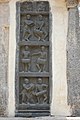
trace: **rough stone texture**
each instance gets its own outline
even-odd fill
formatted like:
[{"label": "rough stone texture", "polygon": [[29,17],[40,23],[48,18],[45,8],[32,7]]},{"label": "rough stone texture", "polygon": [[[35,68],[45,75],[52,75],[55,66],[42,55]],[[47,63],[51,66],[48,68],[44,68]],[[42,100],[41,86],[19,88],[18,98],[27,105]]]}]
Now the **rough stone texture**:
[{"label": "rough stone texture", "polygon": [[71,105],[72,110],[72,114],[75,116],[80,116],[80,45],[78,33],[79,27],[78,28],[79,24],[79,17],[77,7],[74,8],[70,9],[69,10],[69,22],[68,26],[69,24],[68,35],[67,50],[67,67],[68,73],[67,71],[68,87],[68,104]]},{"label": "rough stone texture", "polygon": [[[53,74],[52,83],[50,83],[52,87],[51,99],[50,104],[51,102],[51,115],[60,115],[69,116],[70,114],[69,110],[70,110],[68,105],[67,104],[67,88],[66,71],[66,45],[67,27],[67,18],[68,18],[65,0],[48,0],[50,3],[51,11],[52,15],[51,18],[52,22],[51,26],[53,26],[52,29],[52,35],[49,37],[53,38],[51,39],[52,49],[52,65],[53,69],[52,76]],[[9,102],[8,106],[9,114],[7,115],[12,116],[16,115],[15,114],[15,80],[15,50],[16,42],[15,38],[16,34],[15,32],[16,28],[15,10],[16,10],[15,5],[17,0],[11,0],[10,4],[10,32],[9,49],[9,68],[9,79],[8,77],[9,85]],[[55,63],[55,67],[54,65]]]},{"label": "rough stone texture", "polygon": [[71,8],[77,6],[78,2],[78,0],[67,0],[67,8]]},{"label": "rough stone texture", "polygon": [[0,4],[0,116],[5,116],[7,113],[6,109],[7,107],[7,97],[8,93],[7,82],[7,73],[8,59],[8,36],[9,26],[8,15],[9,11],[8,4],[6,3],[4,4]]},{"label": "rough stone texture", "polygon": [[80,120],[80,117],[66,117],[56,116],[52,117],[48,116],[50,117],[36,117],[30,118],[16,117],[11,117],[5,118],[7,117],[3,118],[5,117],[0,117],[0,120]]},{"label": "rough stone texture", "polygon": [[[69,118],[63,117],[40,117],[28,118],[22,118],[18,117],[20,118],[0,118],[0,120],[68,120],[66,119],[71,120]],[[77,119],[72,119],[75,120]]]}]

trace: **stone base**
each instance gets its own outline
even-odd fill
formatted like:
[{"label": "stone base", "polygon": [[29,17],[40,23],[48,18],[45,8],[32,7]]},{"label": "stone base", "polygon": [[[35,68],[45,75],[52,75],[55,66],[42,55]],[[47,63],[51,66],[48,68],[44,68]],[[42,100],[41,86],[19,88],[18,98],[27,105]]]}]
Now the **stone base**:
[{"label": "stone base", "polygon": [[16,117],[11,117],[13,118],[7,117],[8,118],[4,117],[6,118],[0,117],[0,120],[80,120],[80,117],[58,117],[60,116],[56,117],[52,117],[48,116],[50,117],[40,117],[28,118]]}]

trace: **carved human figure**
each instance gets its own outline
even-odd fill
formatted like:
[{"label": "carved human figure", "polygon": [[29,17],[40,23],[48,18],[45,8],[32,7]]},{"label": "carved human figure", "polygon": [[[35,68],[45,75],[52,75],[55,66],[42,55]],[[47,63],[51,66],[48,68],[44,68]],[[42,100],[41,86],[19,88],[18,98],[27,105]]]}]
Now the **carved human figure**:
[{"label": "carved human figure", "polygon": [[29,79],[25,78],[24,81],[23,85],[23,89],[20,94],[21,96],[22,94],[22,104],[25,104],[23,103],[27,104],[34,103],[33,94],[34,88],[34,84],[32,83],[30,83]]},{"label": "carved human figure", "polygon": [[29,72],[30,70],[30,54],[29,47],[27,46],[25,46],[25,48],[22,52],[22,57],[23,69],[24,72]]},{"label": "carved human figure", "polygon": [[45,41],[45,37],[46,38],[48,34],[47,34],[46,30],[44,30],[45,23],[43,19],[43,16],[41,15],[38,16],[38,21],[36,21],[34,28],[34,32],[33,30],[34,35],[38,38],[38,41],[42,41],[40,40]]},{"label": "carved human figure", "polygon": [[33,9],[32,4],[33,3],[28,3],[26,4],[27,8],[26,6],[27,11],[32,11],[32,7]]},{"label": "carved human figure", "polygon": [[42,104],[47,103],[47,98],[48,100],[47,95],[48,90],[47,92],[48,85],[44,84],[43,83],[42,79],[40,78],[39,77],[36,85],[36,93],[35,94],[37,98],[37,102],[38,104]]},{"label": "carved human figure", "polygon": [[38,7],[38,11],[45,11],[46,9],[46,7],[43,1],[39,3]]},{"label": "carved human figure", "polygon": [[38,57],[36,65],[40,73],[41,72],[45,72],[46,70],[45,71],[47,59],[47,52],[45,51],[45,47],[43,45],[41,48],[41,51],[37,53],[33,53],[32,55],[39,55],[39,57]]},{"label": "carved human figure", "polygon": [[31,38],[32,32],[31,30],[34,25],[34,23],[31,19],[31,16],[29,15],[27,15],[27,18],[24,22],[24,27],[23,36],[24,40],[29,41],[30,36]]}]

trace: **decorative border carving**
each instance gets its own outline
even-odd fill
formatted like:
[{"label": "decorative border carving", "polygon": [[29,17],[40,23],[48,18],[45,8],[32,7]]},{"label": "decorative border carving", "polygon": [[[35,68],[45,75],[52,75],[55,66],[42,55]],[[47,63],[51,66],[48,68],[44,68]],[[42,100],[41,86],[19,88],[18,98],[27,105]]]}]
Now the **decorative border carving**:
[{"label": "decorative border carving", "polygon": [[66,3],[67,7],[68,8],[72,8],[77,6],[79,1],[77,0],[66,0],[67,5]]}]

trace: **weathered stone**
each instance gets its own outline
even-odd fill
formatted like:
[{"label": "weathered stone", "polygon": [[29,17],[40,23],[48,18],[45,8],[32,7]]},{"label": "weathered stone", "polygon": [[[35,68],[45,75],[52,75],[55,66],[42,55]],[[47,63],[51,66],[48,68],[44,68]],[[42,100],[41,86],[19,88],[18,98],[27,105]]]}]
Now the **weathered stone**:
[{"label": "weathered stone", "polygon": [[[74,115],[80,116],[80,99],[79,101],[80,97],[80,85],[79,87],[80,83],[80,45],[78,33],[79,27],[79,16],[77,7],[70,9],[69,10],[69,20],[68,18],[69,24],[68,23],[69,28],[68,31],[68,35],[67,50],[67,71],[68,87],[68,104],[71,105],[73,114]],[[77,113],[76,111],[77,109]]]},{"label": "weathered stone", "polygon": [[6,118],[7,117],[3,118],[1,116],[0,120],[80,120],[80,117],[66,117],[56,116],[52,116],[54,117],[48,116],[50,117],[40,117],[28,118],[19,118],[21,117],[15,118],[16,117]]},{"label": "weathered stone", "polygon": [[7,25],[9,24],[8,20],[9,8],[7,3],[5,4],[0,4],[0,116],[4,116],[7,115],[7,104],[8,92],[7,77],[8,62],[8,41],[9,27]]},{"label": "weathered stone", "polygon": [[66,0],[67,2],[67,8],[72,8],[77,6],[78,4],[78,0]]},{"label": "weathered stone", "polygon": [[[17,18],[19,19],[16,19],[17,25],[17,38],[16,43],[18,43],[17,46],[18,46],[16,52],[17,52],[16,57],[16,80],[16,116],[25,116],[23,117],[32,116],[42,116],[49,115],[50,104],[49,89],[49,80],[50,80],[49,76],[51,75],[51,71],[49,71],[49,44],[50,46],[49,39],[49,2],[45,1],[43,2],[39,1],[33,2],[25,1],[27,2],[17,2]],[[18,31],[19,29],[19,33]],[[45,109],[45,113],[44,111]]]}]

